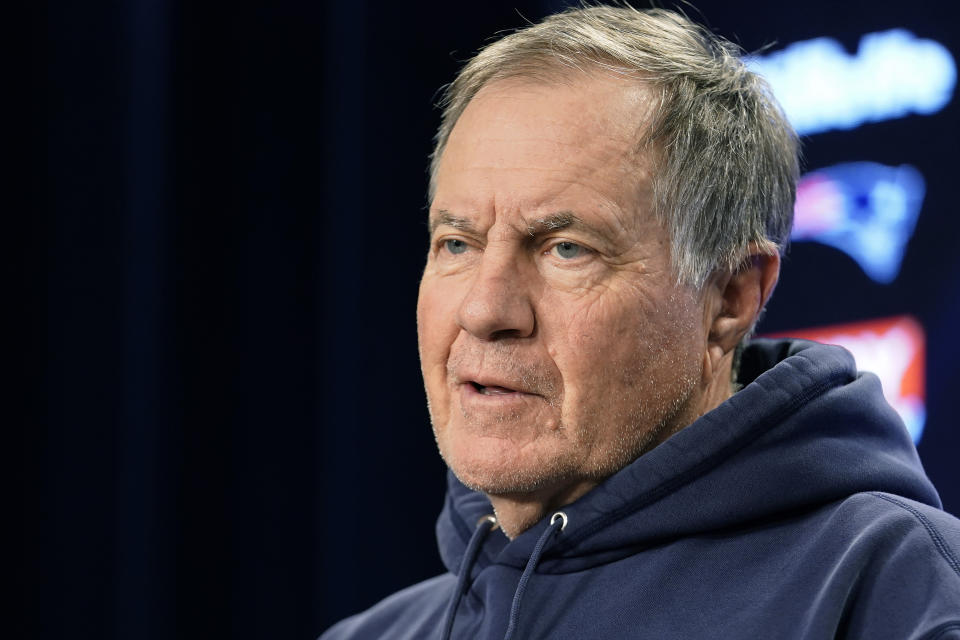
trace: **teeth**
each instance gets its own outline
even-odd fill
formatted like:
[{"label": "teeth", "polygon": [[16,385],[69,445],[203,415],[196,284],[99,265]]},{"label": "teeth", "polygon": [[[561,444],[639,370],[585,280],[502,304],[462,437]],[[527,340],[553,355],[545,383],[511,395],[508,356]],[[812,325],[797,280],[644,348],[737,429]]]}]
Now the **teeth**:
[{"label": "teeth", "polygon": [[501,387],[495,386],[488,386],[481,389],[481,393],[487,395],[495,395],[508,394],[513,392],[512,390]]}]

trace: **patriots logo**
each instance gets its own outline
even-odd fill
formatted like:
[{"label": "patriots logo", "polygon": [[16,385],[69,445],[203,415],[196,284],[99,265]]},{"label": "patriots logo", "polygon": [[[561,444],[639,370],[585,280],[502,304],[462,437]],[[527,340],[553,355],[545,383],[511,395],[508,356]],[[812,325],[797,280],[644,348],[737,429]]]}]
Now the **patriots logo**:
[{"label": "patriots logo", "polygon": [[837,165],[804,175],[798,185],[792,241],[813,241],[836,248],[853,258],[868,277],[879,283],[891,283],[899,273],[906,247],[913,233],[925,193],[925,182],[919,171],[908,165],[893,167],[871,162],[857,162]]}]

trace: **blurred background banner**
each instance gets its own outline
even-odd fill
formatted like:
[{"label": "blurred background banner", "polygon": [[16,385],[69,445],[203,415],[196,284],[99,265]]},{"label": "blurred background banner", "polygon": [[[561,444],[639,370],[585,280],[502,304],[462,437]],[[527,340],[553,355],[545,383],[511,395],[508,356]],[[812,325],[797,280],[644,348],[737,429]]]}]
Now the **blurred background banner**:
[{"label": "blurred background banner", "polygon": [[[16,345],[30,389],[15,503],[22,506],[16,636],[35,638],[308,638],[399,588],[443,571],[433,541],[444,490],[444,470],[430,432],[417,356],[414,305],[426,250],[426,164],[437,119],[437,91],[490,36],[561,9],[564,2],[409,3],[280,1],[218,6],[174,0],[121,0],[105,3],[49,3],[32,14],[29,185],[33,215],[26,224],[26,332]],[[804,138],[804,167],[793,244],[760,332],[850,338],[897,394],[926,468],[949,511],[960,514],[957,418],[949,400],[960,385],[960,255],[956,250],[960,224],[954,205],[960,108],[955,86],[960,34],[949,2],[703,2],[684,11],[752,52],[751,65],[768,77]]]}]

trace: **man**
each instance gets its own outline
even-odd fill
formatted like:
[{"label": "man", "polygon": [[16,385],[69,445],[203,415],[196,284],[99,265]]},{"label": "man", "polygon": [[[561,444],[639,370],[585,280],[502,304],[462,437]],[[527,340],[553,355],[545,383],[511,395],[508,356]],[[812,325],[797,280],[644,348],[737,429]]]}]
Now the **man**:
[{"label": "man", "polygon": [[441,455],[451,469],[448,496],[437,527],[441,556],[451,572],[405,590],[331,629],[323,638],[960,638],[960,523],[943,513],[903,425],[884,401],[876,377],[857,373],[849,353],[813,343],[758,341],[740,351],[778,278],[781,250],[789,235],[797,171],[797,140],[762,81],[746,70],[731,46],[667,10],[595,7],[565,11],[491,44],[465,66],[449,89],[432,165],[429,250],[418,302],[420,356],[433,427]]}]

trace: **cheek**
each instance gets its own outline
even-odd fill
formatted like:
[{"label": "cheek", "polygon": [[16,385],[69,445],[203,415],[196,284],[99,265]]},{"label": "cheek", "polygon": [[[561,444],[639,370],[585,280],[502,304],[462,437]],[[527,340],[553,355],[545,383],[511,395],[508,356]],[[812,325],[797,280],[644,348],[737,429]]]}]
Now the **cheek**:
[{"label": "cheek", "polygon": [[446,365],[451,346],[459,333],[457,318],[458,299],[454,292],[446,291],[432,279],[425,277],[421,283],[417,306],[418,343],[423,376],[431,404],[437,408],[447,402],[445,397],[446,383]]},{"label": "cheek", "polygon": [[635,313],[630,313],[610,299],[606,299],[602,296],[595,296],[590,299],[558,300],[551,307],[560,311],[540,325],[551,357],[562,374],[566,401],[582,402],[585,396],[593,397],[604,394],[615,379],[623,376],[625,363],[632,362],[635,355],[638,331],[635,320]]},{"label": "cheek", "polygon": [[629,350],[641,333],[646,312],[637,301],[614,295],[612,291],[606,291],[604,295],[595,295],[588,299],[584,298],[574,301],[558,301],[554,307],[564,310],[558,321],[553,323],[557,329],[558,341],[564,345],[565,354],[557,354],[568,359],[567,366],[599,366],[605,358],[622,349]]},{"label": "cheek", "polygon": [[604,295],[577,305],[557,305],[570,311],[556,326],[557,331],[551,352],[563,374],[571,400],[582,402],[584,395],[599,397],[622,393],[625,388],[635,389],[680,376],[689,375],[691,368],[698,363],[696,316],[692,311],[687,300],[669,297],[658,300],[636,295],[618,295],[608,290]]}]

